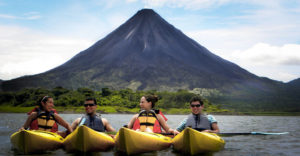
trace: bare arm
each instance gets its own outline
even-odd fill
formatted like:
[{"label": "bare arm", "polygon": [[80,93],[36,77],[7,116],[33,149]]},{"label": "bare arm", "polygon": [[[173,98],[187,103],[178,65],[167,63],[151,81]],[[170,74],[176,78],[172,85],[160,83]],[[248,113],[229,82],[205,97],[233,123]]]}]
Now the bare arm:
[{"label": "bare arm", "polygon": [[104,126],[105,127],[107,132],[111,132],[111,131],[115,132],[116,131],[110,124],[107,119],[103,118],[102,117],[102,122]]},{"label": "bare arm", "polygon": [[215,133],[219,133],[220,132],[219,128],[217,124],[217,122],[213,123],[212,124],[212,131],[211,132]]},{"label": "bare arm", "polygon": [[70,125],[64,120],[56,113],[54,113],[54,116],[57,122],[68,130],[68,132],[72,133],[71,132],[73,131]]},{"label": "bare arm", "polygon": [[159,114],[157,114],[157,118],[159,121],[159,122],[164,130],[168,133],[173,133],[174,135],[175,131],[169,127],[163,117]]},{"label": "bare arm", "polygon": [[135,114],[129,122],[128,124],[128,128],[131,129],[133,128],[134,123],[138,116],[138,114]]},{"label": "bare arm", "polygon": [[29,128],[30,124],[32,121],[33,120],[37,117],[37,113],[36,112],[32,112],[31,115],[29,115],[23,126],[20,128],[20,130],[27,129]]},{"label": "bare arm", "polygon": [[213,122],[215,123],[212,123],[212,130],[205,130],[201,132],[204,132],[215,133],[219,133],[220,132],[219,127],[218,128],[217,122]]},{"label": "bare arm", "polygon": [[82,118],[76,118],[78,119],[74,120],[71,126],[72,130],[74,131],[77,127],[78,126],[81,119]]}]

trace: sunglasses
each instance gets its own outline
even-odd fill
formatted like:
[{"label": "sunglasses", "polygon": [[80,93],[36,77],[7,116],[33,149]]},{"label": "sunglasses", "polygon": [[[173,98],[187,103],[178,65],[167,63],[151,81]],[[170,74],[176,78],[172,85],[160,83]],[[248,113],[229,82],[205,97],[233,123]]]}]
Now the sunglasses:
[{"label": "sunglasses", "polygon": [[192,107],[200,107],[202,105],[199,104],[197,105],[189,105]]},{"label": "sunglasses", "polygon": [[91,107],[96,105],[95,104],[84,104],[84,107],[89,107],[87,106]]}]

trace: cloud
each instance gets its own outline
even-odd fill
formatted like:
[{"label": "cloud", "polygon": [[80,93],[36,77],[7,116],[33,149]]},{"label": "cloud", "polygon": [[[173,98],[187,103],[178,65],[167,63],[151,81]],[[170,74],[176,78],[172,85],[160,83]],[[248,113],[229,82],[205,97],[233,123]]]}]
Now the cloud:
[{"label": "cloud", "polygon": [[272,64],[277,65],[296,65],[300,67],[300,45],[294,44],[286,44],[280,47],[278,46],[274,46],[264,43],[257,43],[252,47],[246,50],[242,51],[238,50],[238,51],[233,52],[231,57],[236,60],[239,60],[240,63],[250,63],[253,65],[268,65]]},{"label": "cloud", "polygon": [[[194,39],[199,43],[207,48],[213,53],[220,56],[225,59],[235,63],[247,70],[259,76],[269,77],[269,78],[286,82],[300,77],[300,44],[294,44],[281,42],[271,39],[275,38],[284,39],[287,41],[292,38],[285,34],[280,35],[276,33],[268,33],[263,28],[259,28],[243,27],[245,28],[229,29],[214,29],[208,30],[187,32],[187,35]],[[296,31],[292,36],[297,35]],[[284,30],[280,30],[280,32],[284,32]]]},{"label": "cloud", "polygon": [[6,14],[0,14],[0,18],[5,19],[17,19],[18,17]]},{"label": "cloud", "polygon": [[166,6],[172,8],[183,8],[187,9],[196,10],[205,8],[216,7],[223,4],[228,2],[230,0],[143,0],[143,4],[144,3],[146,7],[162,7]]},{"label": "cloud", "polygon": [[248,49],[241,51],[239,50],[235,51],[228,56],[228,59],[246,69],[260,76],[268,77],[277,80],[281,80],[286,82],[300,77],[300,70],[296,70],[300,68],[300,44],[286,44],[281,46],[277,46],[271,45],[264,43],[257,43]]},{"label": "cloud", "polygon": [[47,34],[42,33],[28,29],[20,27],[12,27],[0,26],[0,56],[1,60],[0,65],[0,79],[4,79],[6,80],[20,76],[24,75],[35,74],[39,73],[44,72],[57,66],[64,63],[79,52],[89,47],[93,43],[87,40],[81,39],[68,38],[59,36],[55,36]]},{"label": "cloud", "polygon": [[42,18],[42,16],[37,12],[30,12],[26,13],[20,16],[18,16],[7,14],[0,14],[0,20],[1,18],[3,19],[18,20],[36,20]]}]

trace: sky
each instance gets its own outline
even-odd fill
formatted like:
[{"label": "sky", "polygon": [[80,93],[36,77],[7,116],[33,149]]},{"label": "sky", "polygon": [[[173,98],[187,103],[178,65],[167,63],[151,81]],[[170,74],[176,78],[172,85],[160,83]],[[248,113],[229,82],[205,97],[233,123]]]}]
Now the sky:
[{"label": "sky", "polygon": [[138,11],[144,8],[151,8],[163,18],[185,34],[215,54],[236,64],[254,74],[261,77],[267,77],[274,80],[288,82],[300,77],[300,0],[203,0],[91,0],[87,1],[79,0],[0,0],[0,79],[5,80],[13,79],[21,76],[41,73],[56,67],[64,63],[80,52],[86,49],[124,23]]}]

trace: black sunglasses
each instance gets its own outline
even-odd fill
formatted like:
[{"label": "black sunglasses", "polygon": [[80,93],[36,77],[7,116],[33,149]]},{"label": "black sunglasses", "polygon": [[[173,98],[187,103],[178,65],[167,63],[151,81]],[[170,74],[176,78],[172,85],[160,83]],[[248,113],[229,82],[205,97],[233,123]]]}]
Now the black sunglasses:
[{"label": "black sunglasses", "polygon": [[84,107],[90,106],[91,107],[96,105],[94,104],[84,104]]},{"label": "black sunglasses", "polygon": [[189,105],[192,107],[200,107],[202,105],[198,104],[196,105]]}]

